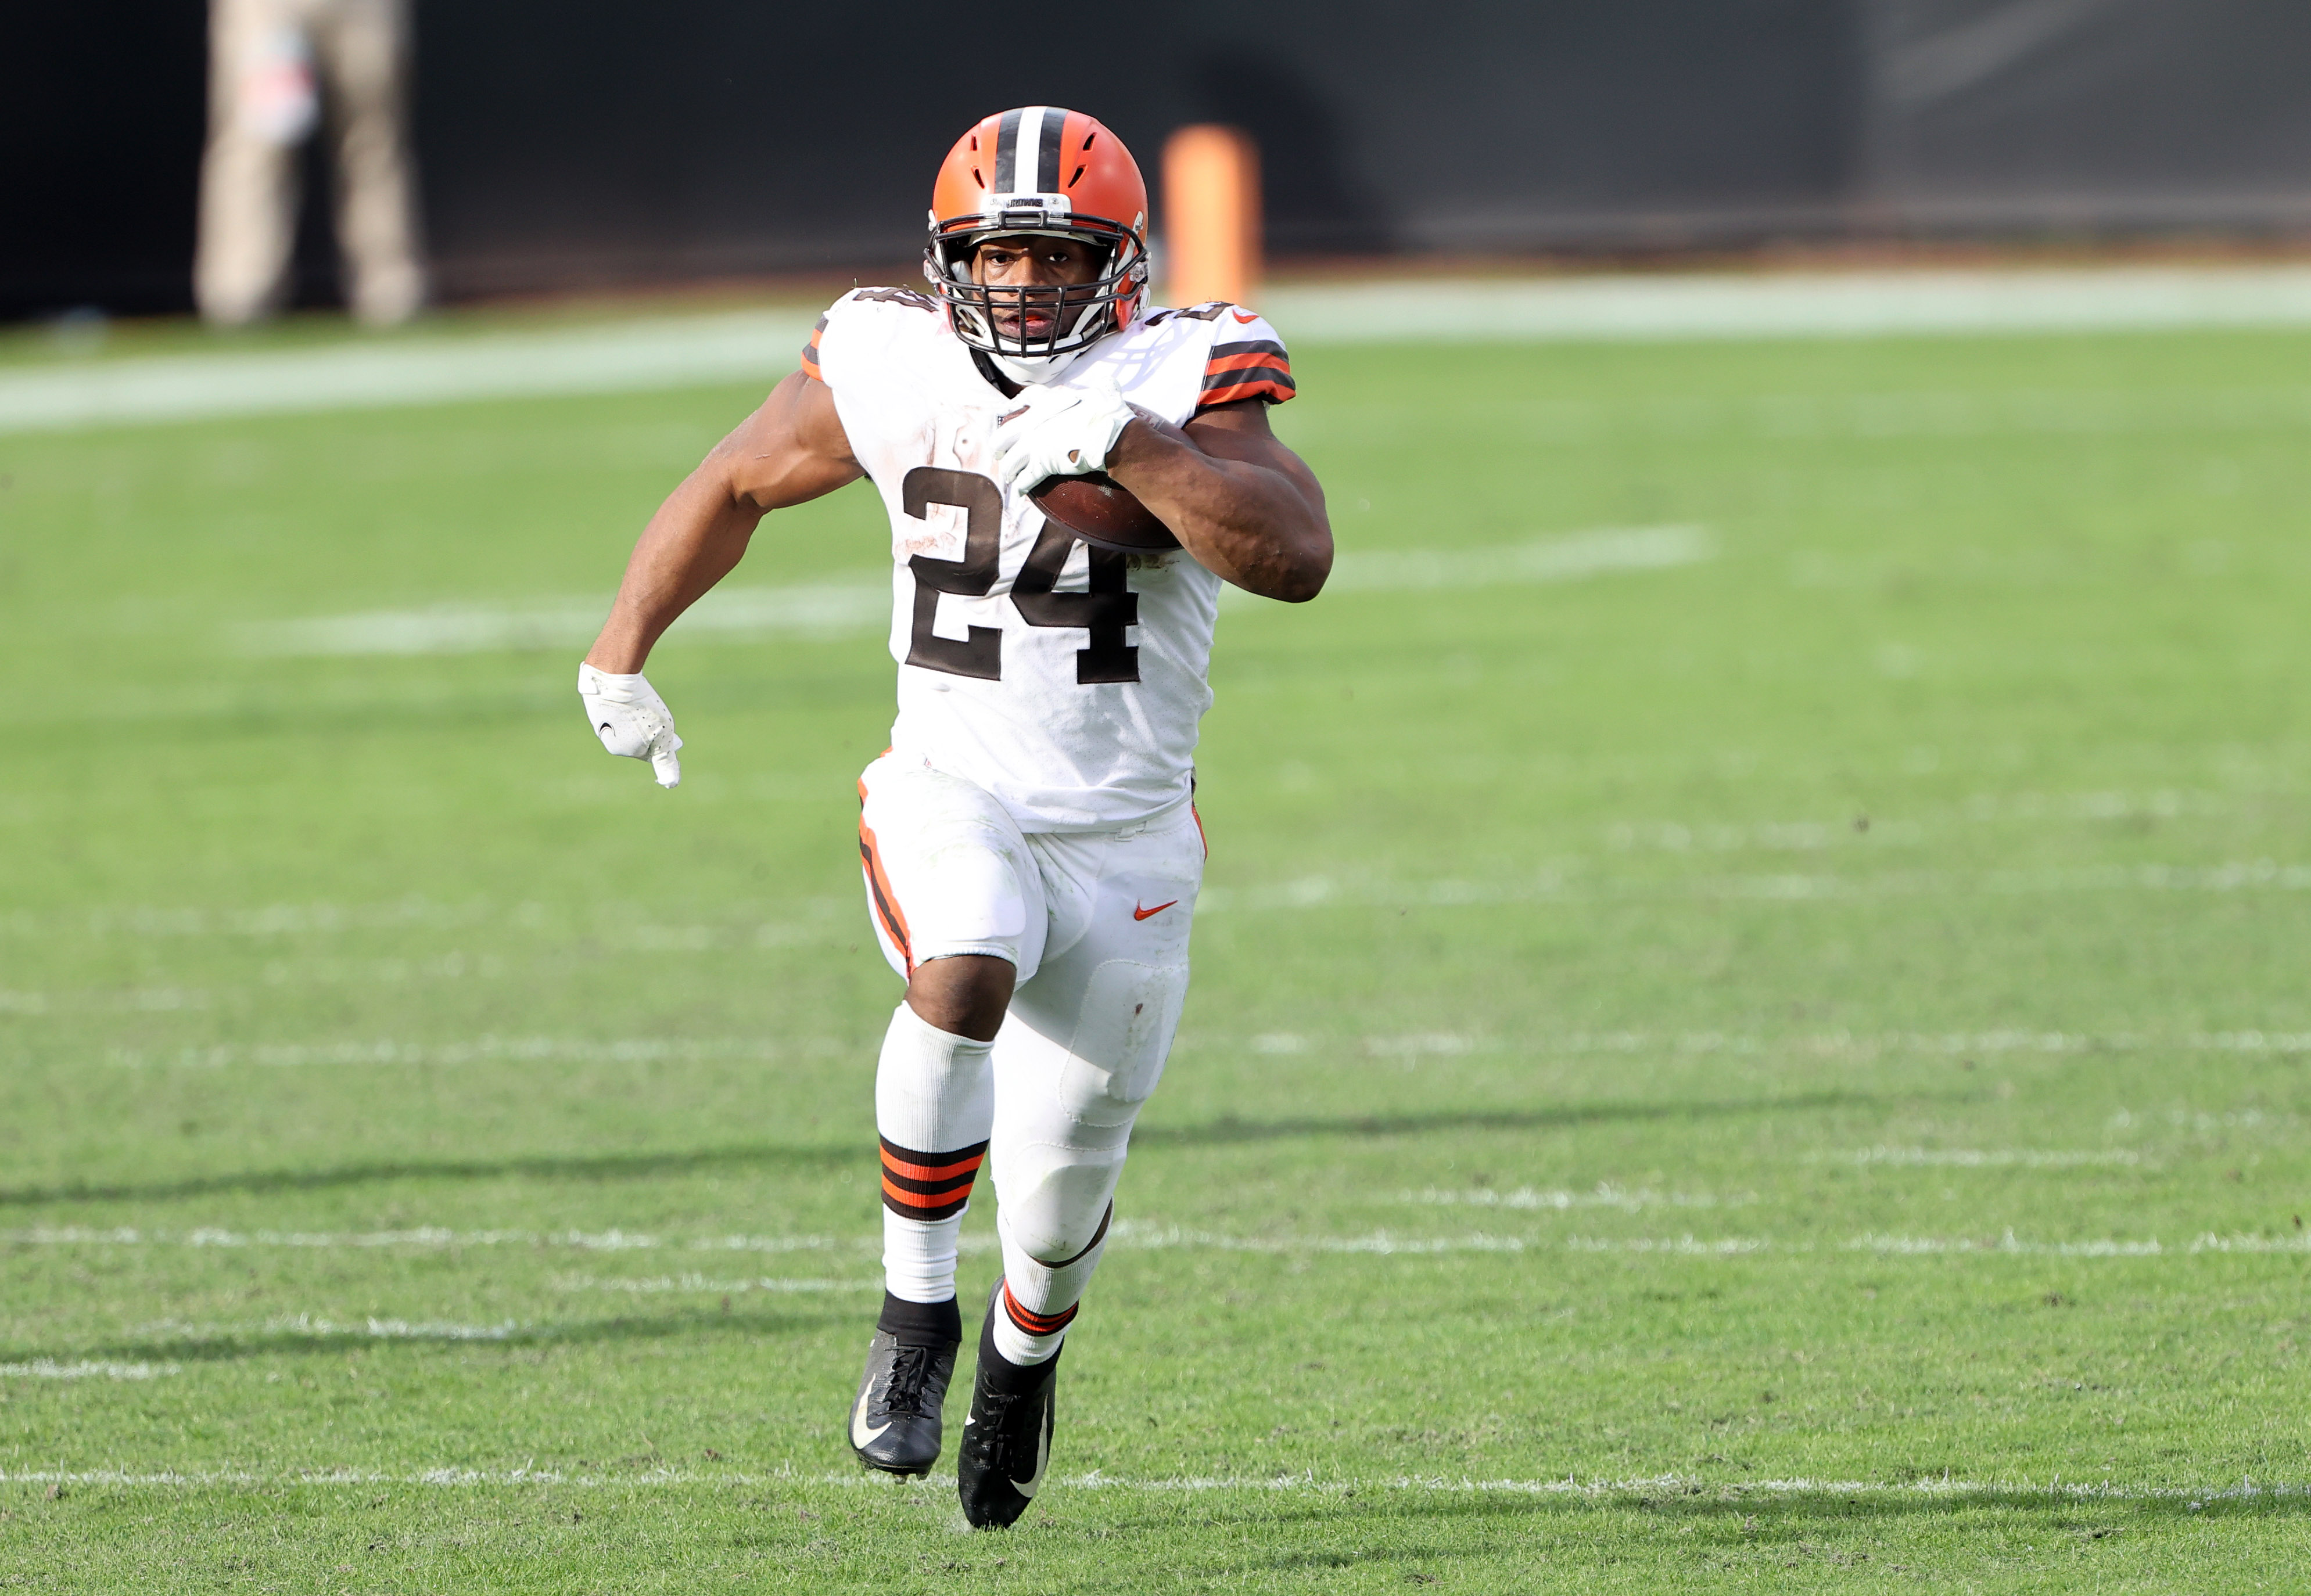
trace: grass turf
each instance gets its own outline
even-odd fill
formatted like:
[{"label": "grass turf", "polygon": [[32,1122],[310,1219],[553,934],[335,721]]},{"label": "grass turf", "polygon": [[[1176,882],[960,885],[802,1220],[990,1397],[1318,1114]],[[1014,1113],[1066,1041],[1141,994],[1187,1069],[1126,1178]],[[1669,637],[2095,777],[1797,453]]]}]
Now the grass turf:
[{"label": "grass turf", "polygon": [[[1705,526],[1717,556],[1680,569],[1252,606],[1225,617],[1200,770],[1213,855],[1187,1025],[1125,1177],[1119,1234],[1068,1355],[1053,1483],[1012,1535],[962,1533],[948,1477],[911,1487],[853,1474],[839,1428],[876,1298],[870,1063],[896,985],[874,953],[857,886],[850,781],[887,728],[890,665],[873,641],[668,643],[652,667],[690,741],[678,794],[589,746],[569,689],[574,652],[294,659],[239,652],[245,624],[352,611],[606,592],[635,528],[751,397],[740,389],[318,415],[0,440],[0,631],[13,643],[0,829],[0,1588],[1152,1590],[2292,1589],[2311,1565],[2304,1406],[2307,797],[2301,616],[2311,590],[2311,336],[2174,336],[1300,352],[1305,396],[1278,420],[1326,479],[1347,550],[1479,549],[1595,527]],[[874,568],[884,543],[874,502],[862,488],[768,523],[738,580],[780,584]],[[995,1270],[987,1208],[967,1228],[966,1301]]]}]

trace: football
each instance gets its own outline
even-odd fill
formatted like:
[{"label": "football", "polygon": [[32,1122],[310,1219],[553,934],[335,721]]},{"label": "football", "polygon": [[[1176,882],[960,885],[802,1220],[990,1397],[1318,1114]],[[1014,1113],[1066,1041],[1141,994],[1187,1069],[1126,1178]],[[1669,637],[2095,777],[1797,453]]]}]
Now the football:
[{"label": "football", "polygon": [[[1150,553],[1179,548],[1176,536],[1126,488],[1103,472],[1048,478],[1027,496],[1045,516],[1088,543],[1124,553]],[[1165,436],[1191,448],[1197,447],[1182,429],[1143,407],[1133,406],[1142,423]]]}]

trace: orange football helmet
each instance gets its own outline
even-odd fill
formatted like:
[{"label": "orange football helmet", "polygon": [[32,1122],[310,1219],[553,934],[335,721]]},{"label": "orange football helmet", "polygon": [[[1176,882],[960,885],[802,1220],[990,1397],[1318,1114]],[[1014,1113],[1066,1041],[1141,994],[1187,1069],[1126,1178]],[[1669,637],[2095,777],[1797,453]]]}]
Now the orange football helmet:
[{"label": "orange football helmet", "polygon": [[[959,139],[941,166],[935,185],[924,269],[963,343],[988,353],[1030,361],[1069,354],[1132,323],[1145,300],[1148,275],[1147,188],[1129,151],[1101,123],[1086,113],[1036,105],[987,117]],[[989,237],[1040,233],[1079,239],[1106,251],[1099,276],[1092,283],[1061,287],[985,286],[972,281],[972,254]],[[1003,334],[994,312],[1023,310],[1030,299],[1040,311],[1051,311],[1048,332],[1030,337],[1025,315],[1017,317],[1018,336]]]}]

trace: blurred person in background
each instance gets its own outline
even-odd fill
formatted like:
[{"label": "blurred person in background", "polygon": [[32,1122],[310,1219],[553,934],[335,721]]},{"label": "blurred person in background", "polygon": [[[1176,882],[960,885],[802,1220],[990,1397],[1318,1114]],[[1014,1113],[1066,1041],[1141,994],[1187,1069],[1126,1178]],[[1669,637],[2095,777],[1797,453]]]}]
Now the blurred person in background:
[{"label": "blurred person in background", "polygon": [[198,309],[213,323],[240,326],[275,312],[287,296],[301,185],[298,149],[320,122],[323,107],[316,65],[327,82],[329,131],[336,142],[338,235],[353,310],[363,321],[381,326],[406,320],[424,301],[425,283],[416,242],[414,179],[404,134],[408,30],[408,0],[211,0],[210,131],[203,168],[195,283]]}]

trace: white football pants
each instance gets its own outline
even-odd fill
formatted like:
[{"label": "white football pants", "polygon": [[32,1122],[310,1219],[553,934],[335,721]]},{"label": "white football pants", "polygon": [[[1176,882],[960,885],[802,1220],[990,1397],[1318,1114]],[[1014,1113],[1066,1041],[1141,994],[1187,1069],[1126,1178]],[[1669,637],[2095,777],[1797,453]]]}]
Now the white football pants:
[{"label": "white football pants", "polygon": [[860,841],[870,916],[886,958],[903,976],[932,958],[977,953],[1013,963],[1018,986],[992,1047],[937,1031],[901,1005],[877,1068],[877,1117],[883,1148],[887,1285],[894,1295],[925,1303],[954,1296],[955,1236],[981,1158],[991,1160],[1015,1361],[1053,1352],[1096,1261],[1135,1117],[1160,1078],[1188,987],[1188,939],[1206,853],[1191,806],[1132,826],[1090,833],[1023,833],[1001,805],[980,787],[889,754],[862,774]]}]

